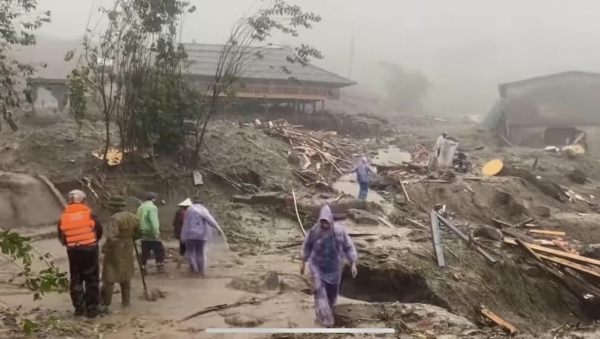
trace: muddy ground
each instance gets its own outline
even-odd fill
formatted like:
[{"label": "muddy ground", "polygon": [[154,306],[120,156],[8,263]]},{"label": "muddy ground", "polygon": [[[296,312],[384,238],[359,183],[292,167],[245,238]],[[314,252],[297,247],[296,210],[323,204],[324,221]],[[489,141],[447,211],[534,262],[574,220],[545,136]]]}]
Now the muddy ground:
[{"label": "muddy ground", "polygon": [[[299,246],[302,236],[291,201],[290,191],[295,190],[303,225],[310,226],[314,221],[314,209],[324,203],[353,207],[357,186],[348,175],[330,183],[336,191],[304,186],[292,172],[299,167],[287,161],[290,145],[251,126],[239,128],[239,121],[222,119],[210,124],[201,159],[205,185],[193,187],[191,172],[178,163],[177,156],[159,155],[155,166],[145,165],[132,167],[127,164],[102,172],[90,152],[103,146],[101,123],[84,123],[81,127],[67,119],[42,125],[24,124],[18,133],[0,133],[0,170],[46,175],[63,194],[74,188],[84,188],[102,219],[108,216],[101,206],[110,194],[129,195],[132,210],[144,191],[159,191],[160,224],[170,253],[165,277],[152,273],[148,279],[149,287],[164,290],[166,297],[152,303],[138,298],[129,310],[121,311],[117,293],[110,316],[90,321],[73,318],[68,294],[47,294],[41,301],[33,302],[32,295],[8,282],[16,270],[11,265],[1,264],[1,299],[7,306],[4,333],[14,338],[21,336],[11,325],[11,311],[44,325],[34,336],[52,338],[208,338],[206,327],[315,327],[309,277],[299,276]],[[370,192],[366,204],[357,207],[392,222],[392,227],[367,219],[342,219],[354,239],[360,255],[359,276],[354,280],[345,272],[336,314],[340,326],[393,326],[397,337],[491,338],[503,335],[501,330],[482,319],[479,308],[482,304],[519,328],[522,337],[553,338],[555,329],[590,321],[588,314],[565,289],[553,282],[518,250],[495,241],[484,242],[499,263],[491,264],[446,229],[441,229],[447,268],[439,269],[435,263],[429,229],[429,213],[435,204],[444,204],[452,219],[465,232],[472,233],[495,217],[514,224],[533,216],[546,228],[566,231],[570,241],[581,249],[600,242],[595,204],[599,191],[598,160],[585,155],[555,154],[533,149],[498,147],[494,138],[477,131],[476,125],[466,121],[440,121],[425,117],[400,117],[391,123],[370,119],[340,125],[344,120],[320,117],[319,130],[336,130],[341,135],[354,135],[352,153],[384,161],[406,161],[418,144],[430,149],[442,130],[460,139],[460,149],[469,153],[475,172],[468,175],[457,174],[452,183],[435,183],[407,177],[405,186],[411,202],[402,199],[403,193],[394,185],[381,185]],[[218,246],[210,254],[209,278],[200,280],[188,277],[178,258],[176,242],[172,238],[171,222],[177,203],[195,193],[201,194],[227,233],[231,251]],[[468,180],[479,175],[483,164],[494,157],[572,190],[590,202],[559,200],[534,182],[511,176]],[[50,253],[55,263],[67,270],[66,254],[54,239],[54,226],[16,229],[36,239],[34,245],[40,253]],[[218,175],[223,175],[255,186],[268,195],[258,203],[241,202],[232,197],[243,194]],[[181,322],[177,321],[211,305],[242,303]],[[574,169],[580,169],[590,180],[582,185],[572,182],[567,176]],[[140,275],[135,276],[133,294],[142,295]],[[579,332],[566,331],[557,338],[593,333]],[[303,122],[310,118],[288,117],[290,121]],[[536,170],[532,169],[533,160],[538,159]],[[422,229],[411,220],[426,225]]]}]

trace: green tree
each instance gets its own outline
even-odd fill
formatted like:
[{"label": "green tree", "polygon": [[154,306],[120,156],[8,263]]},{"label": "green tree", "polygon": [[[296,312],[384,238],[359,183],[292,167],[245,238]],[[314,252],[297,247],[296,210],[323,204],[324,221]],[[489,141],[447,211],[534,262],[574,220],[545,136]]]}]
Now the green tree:
[{"label": "green tree", "polygon": [[[225,95],[225,99],[231,99],[239,87],[244,85],[244,77],[248,76],[254,64],[265,57],[269,52],[269,47],[275,46],[267,40],[275,33],[290,35],[294,37],[299,37],[299,28],[311,29],[313,24],[321,21],[321,17],[312,12],[303,11],[301,7],[290,4],[283,0],[262,0],[263,6],[252,15],[241,19],[235,24],[227,40],[221,50],[215,75],[209,85],[205,94],[203,109],[196,115],[195,156],[199,155],[207,125],[216,110],[219,98]],[[309,45],[302,44],[294,49],[294,53],[287,58],[288,63],[296,63],[306,67],[313,59],[322,59],[323,55],[315,48]],[[291,80],[297,80],[284,65],[279,71],[290,75]]]},{"label": "green tree", "polygon": [[19,108],[25,99],[30,101],[32,97],[27,80],[35,73],[35,69],[32,65],[21,62],[14,58],[15,46],[31,46],[36,44],[35,30],[39,29],[44,23],[50,22],[50,12],[37,13],[37,0],[1,0],[0,5],[0,107],[4,121],[14,130],[18,129],[13,117],[13,110]]},{"label": "green tree", "polygon": [[[94,98],[106,124],[105,157],[110,144],[111,122],[115,122],[119,129],[122,150],[126,155],[147,151],[153,155],[155,149],[171,152],[178,149],[186,156],[186,120],[196,121],[194,130],[195,142],[194,153],[197,160],[206,127],[222,96],[233,97],[253,64],[267,53],[265,47],[271,44],[266,41],[275,32],[297,36],[299,28],[312,28],[312,23],[320,21],[320,17],[281,0],[264,1],[263,5],[254,15],[240,20],[234,27],[220,54],[218,66],[208,90],[199,92],[190,84],[188,73],[188,56],[184,48],[177,43],[178,27],[183,14],[196,9],[187,2],[178,0],[117,0],[114,7],[99,9],[108,19],[108,27],[100,32],[89,31],[84,40],[80,62],[70,79],[70,93],[72,113],[79,120],[87,114],[85,102],[86,91]],[[309,45],[300,45],[288,59],[290,63],[308,64],[311,58],[323,58],[319,51]],[[283,67],[280,71],[290,73],[287,68]]]},{"label": "green tree", "polygon": [[[87,116],[86,93],[92,96],[103,117],[105,124],[105,156],[111,144],[111,122],[118,125],[122,151],[126,154],[147,151],[152,155],[156,146],[166,151],[174,151],[185,145],[184,121],[200,97],[188,84],[182,71],[187,55],[177,43],[178,22],[183,14],[196,9],[187,2],[176,0],[141,1],[137,0],[117,0],[112,8],[98,8],[108,21],[107,27],[99,32],[88,30],[82,46],[83,50],[77,67],[70,78],[70,97],[80,104],[73,105],[72,113],[77,120]],[[67,58],[73,57],[76,53],[70,52]]]},{"label": "green tree", "polygon": [[[35,69],[32,65],[18,61],[14,58],[15,46],[33,46],[36,42],[34,31],[40,28],[43,24],[50,21],[50,12],[37,13],[37,0],[2,0],[0,4],[0,107],[4,121],[9,125],[12,130],[17,130],[17,126],[13,118],[12,110],[19,108],[25,99],[30,100],[31,95],[27,80],[35,73]],[[9,230],[0,231],[0,255],[17,268],[17,275],[9,282],[16,283],[33,291],[34,300],[40,299],[45,293],[55,290],[64,290],[68,283],[66,274],[57,269],[52,262],[49,254],[40,255],[32,246],[29,239]],[[31,330],[34,326],[33,322],[22,319],[20,324],[25,331]],[[44,263],[47,267],[39,271],[33,269],[32,265],[36,259]]]},{"label": "green tree", "polygon": [[401,66],[394,64],[381,61],[380,66],[385,70],[385,88],[387,100],[392,106],[402,111],[422,111],[422,100],[431,85],[428,79],[419,71],[410,72]]}]

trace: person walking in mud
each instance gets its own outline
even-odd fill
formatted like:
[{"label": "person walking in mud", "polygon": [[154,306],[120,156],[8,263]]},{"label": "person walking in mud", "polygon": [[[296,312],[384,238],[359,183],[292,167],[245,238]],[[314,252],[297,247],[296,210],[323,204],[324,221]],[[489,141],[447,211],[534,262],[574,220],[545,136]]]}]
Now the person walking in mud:
[{"label": "person walking in mud", "polygon": [[447,133],[445,132],[443,132],[441,136],[438,137],[434,146],[434,152],[436,152],[436,157],[439,157],[444,141],[447,137]]},{"label": "person walking in mud", "polygon": [[375,174],[372,170],[369,165],[367,157],[362,157],[361,162],[351,171],[356,173],[357,181],[359,185],[359,190],[358,199],[366,200],[369,188],[370,179],[370,175]]},{"label": "person walking in mud", "polygon": [[186,211],[181,235],[181,239],[185,244],[185,255],[189,262],[190,273],[199,275],[200,277],[204,277],[207,264],[207,242],[215,238],[211,235],[211,230],[215,230],[226,240],[225,234],[207,209],[202,205],[202,201],[200,197],[194,196],[192,200],[192,206]]},{"label": "person walking in mud", "polygon": [[344,259],[350,261],[352,278],[357,276],[357,254],[354,244],[342,225],[334,223],[333,215],[328,205],[324,205],[320,212],[319,221],[311,228],[304,241],[302,248],[300,272],[303,276],[307,263],[313,278],[313,284],[315,308],[317,319],[322,326],[331,328],[334,324],[333,307],[338,297]]},{"label": "person walking in mud", "polygon": [[98,243],[102,237],[103,230],[101,224],[96,216],[89,207],[85,205],[86,195],[82,190],[74,190],[68,193],[68,203],[58,225],[58,238],[62,245],[67,247],[67,253],[69,262],[70,280],[70,296],[75,310],[74,315],[79,316],[86,315],[87,317],[94,318],[102,313],[99,301],[100,297],[99,266],[99,254]]},{"label": "person walking in mud", "polygon": [[162,242],[160,239],[160,224],[158,216],[158,209],[155,203],[156,197],[155,193],[150,192],[146,194],[146,201],[139,206],[137,213],[137,215],[140,220],[141,240],[141,265],[142,265],[141,269],[145,273],[147,272],[146,265],[151,253],[154,253],[155,262],[159,273],[164,273],[165,250]]},{"label": "person walking in mud", "polygon": [[134,252],[135,240],[140,236],[139,225],[139,219],[136,214],[124,210],[126,206],[126,201],[124,197],[120,196],[112,196],[108,203],[108,207],[114,214],[109,218],[108,225],[106,229],[106,241],[102,249],[104,257],[102,276],[102,285],[101,294],[102,304],[106,309],[111,306],[115,282],[120,284],[122,306],[126,308],[130,305],[131,286],[131,282],[134,272]]},{"label": "person walking in mud", "polygon": [[[186,212],[191,205],[192,205],[192,201],[188,198],[182,202],[178,206],[179,208],[176,213],[174,219],[173,224],[174,234],[175,238],[179,241],[179,249],[180,255],[182,258],[185,254],[185,242],[182,241],[181,236],[184,221]],[[179,268],[179,263],[178,266]]]}]

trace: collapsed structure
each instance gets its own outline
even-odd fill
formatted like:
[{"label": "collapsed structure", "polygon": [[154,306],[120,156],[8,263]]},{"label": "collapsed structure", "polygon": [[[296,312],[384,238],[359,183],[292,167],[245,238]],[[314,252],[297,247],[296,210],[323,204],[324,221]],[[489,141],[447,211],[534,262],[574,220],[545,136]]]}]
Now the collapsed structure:
[{"label": "collapsed structure", "polygon": [[510,145],[521,145],[534,147],[557,146],[557,147],[578,144],[584,146],[590,154],[600,155],[600,140],[599,136],[600,117],[598,113],[600,106],[600,98],[597,94],[600,89],[600,74],[577,71],[570,71],[499,85],[500,98],[493,107],[483,123],[483,128],[489,131],[494,131]]}]

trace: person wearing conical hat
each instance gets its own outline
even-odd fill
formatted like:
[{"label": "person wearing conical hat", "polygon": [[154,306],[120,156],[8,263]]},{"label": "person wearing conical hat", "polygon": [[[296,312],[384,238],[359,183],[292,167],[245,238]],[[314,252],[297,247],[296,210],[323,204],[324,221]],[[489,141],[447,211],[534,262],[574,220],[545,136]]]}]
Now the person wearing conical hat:
[{"label": "person wearing conical hat", "polygon": [[126,205],[126,201],[124,197],[115,195],[111,197],[108,203],[108,208],[114,213],[109,219],[106,231],[106,241],[102,249],[104,256],[101,296],[103,306],[107,308],[111,305],[115,283],[119,283],[121,291],[121,300],[123,307],[128,307],[130,303],[131,282],[134,272],[134,252],[135,240],[140,237],[140,221],[136,214],[130,212],[125,210]]},{"label": "person wearing conical hat", "polygon": [[192,201],[188,198],[179,204],[179,208],[176,213],[173,223],[174,233],[175,238],[179,241],[180,245],[179,250],[180,248],[180,254],[183,258],[186,249],[185,244],[181,239],[181,235],[184,221],[186,212],[191,205],[192,205]]},{"label": "person wearing conical hat", "polygon": [[189,262],[190,273],[204,277],[206,269],[206,258],[208,242],[215,240],[212,231],[216,231],[224,239],[226,245],[226,237],[223,231],[206,207],[203,206],[202,199],[198,196],[192,197],[192,206],[190,206],[185,215],[181,238],[185,243],[186,250],[185,255]]}]

